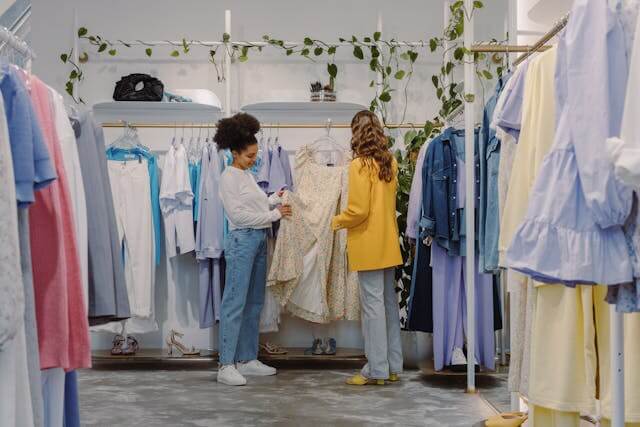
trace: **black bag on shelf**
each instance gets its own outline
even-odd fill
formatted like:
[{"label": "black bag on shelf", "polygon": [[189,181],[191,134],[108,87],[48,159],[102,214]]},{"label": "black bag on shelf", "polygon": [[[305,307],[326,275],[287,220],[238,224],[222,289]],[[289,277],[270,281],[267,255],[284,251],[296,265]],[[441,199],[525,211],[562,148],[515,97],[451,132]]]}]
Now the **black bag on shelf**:
[{"label": "black bag on shelf", "polygon": [[[116,84],[113,95],[114,101],[148,101],[157,102],[162,101],[164,92],[164,87],[162,82],[158,79],[145,74],[136,73],[124,76]],[[143,87],[136,88],[141,82]]]}]

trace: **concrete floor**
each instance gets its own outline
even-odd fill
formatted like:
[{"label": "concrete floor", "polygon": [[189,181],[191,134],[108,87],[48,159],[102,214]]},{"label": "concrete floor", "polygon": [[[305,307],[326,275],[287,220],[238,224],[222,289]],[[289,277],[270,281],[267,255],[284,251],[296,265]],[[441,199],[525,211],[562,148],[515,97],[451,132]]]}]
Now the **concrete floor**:
[{"label": "concrete floor", "polygon": [[355,371],[349,370],[302,370],[282,369],[276,377],[252,378],[248,386],[235,388],[217,384],[215,371],[191,370],[81,370],[79,377],[82,426],[199,426],[351,426],[397,425],[410,426],[475,426],[496,411],[479,395],[464,394],[462,383],[454,379],[426,377],[415,371],[404,373],[401,383],[384,386],[353,387],[344,384],[345,379]]}]

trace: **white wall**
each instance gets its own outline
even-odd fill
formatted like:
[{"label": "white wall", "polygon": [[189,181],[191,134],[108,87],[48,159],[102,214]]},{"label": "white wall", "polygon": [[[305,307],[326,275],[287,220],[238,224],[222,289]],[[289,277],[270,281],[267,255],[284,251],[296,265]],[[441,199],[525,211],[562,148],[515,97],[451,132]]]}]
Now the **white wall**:
[{"label": "white wall", "polygon": [[[156,0],[152,1],[33,0],[32,45],[38,56],[33,71],[62,93],[69,69],[59,61],[59,55],[71,47],[76,29],[73,25],[74,8],[77,12],[79,25],[110,39],[137,39],[150,40],[191,38],[205,40],[220,40],[224,29],[224,9],[232,9],[232,37],[244,40],[260,40],[265,33],[286,40],[299,40],[308,35],[325,40],[335,40],[340,36],[372,34],[376,29],[377,11],[383,11],[384,37],[402,40],[424,40],[441,33],[443,24],[443,1],[408,0],[400,2],[357,0],[345,1],[304,2],[291,0],[253,1]],[[86,81],[81,88],[81,95],[88,104],[110,99],[115,81],[131,72],[145,72],[159,77],[167,88],[207,88],[216,92],[224,104],[224,91],[207,59],[206,50],[179,60],[169,58],[167,49],[154,48],[154,57],[147,60],[142,49],[122,50],[116,58],[93,58],[85,67]],[[264,100],[307,100],[309,81],[325,77],[325,63],[314,64],[267,49],[261,54],[252,54],[248,63],[233,65],[232,109],[237,110],[245,103]],[[159,347],[170,327],[186,332],[186,341],[202,347],[210,347],[211,333],[197,328],[198,313],[196,271],[191,256],[183,256],[177,263],[177,268],[167,274],[166,261],[158,268],[156,299],[157,316],[161,324],[161,331],[140,338],[144,347]],[[337,336],[339,347],[358,347],[362,345],[358,324],[343,322],[325,327],[314,327],[300,320],[288,319],[273,340],[289,346],[309,346],[313,334]],[[421,122],[436,115],[437,104],[430,78],[442,60],[422,49],[409,96],[408,121]],[[374,92],[367,85],[374,77],[367,67],[353,62],[350,53],[339,55],[340,74],[337,83],[339,100],[368,104]],[[503,39],[507,0],[485,1],[485,9],[477,14],[476,40]],[[285,148],[293,149],[312,140],[321,134],[321,130],[281,130],[280,139]],[[142,143],[160,152],[167,148],[172,131],[141,129]],[[333,136],[347,142],[350,134],[343,130],[335,130]],[[110,336],[94,339],[94,346],[108,346]],[[395,103],[392,120],[398,120],[403,105]],[[107,141],[117,137],[119,130],[107,130]]]}]

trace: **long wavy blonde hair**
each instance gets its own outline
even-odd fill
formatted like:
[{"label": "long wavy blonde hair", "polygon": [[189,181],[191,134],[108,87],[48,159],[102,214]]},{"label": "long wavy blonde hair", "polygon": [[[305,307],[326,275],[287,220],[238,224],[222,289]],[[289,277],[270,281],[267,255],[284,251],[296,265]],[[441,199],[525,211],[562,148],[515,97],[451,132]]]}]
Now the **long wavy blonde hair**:
[{"label": "long wavy blonde hair", "polygon": [[351,148],[355,158],[361,158],[365,164],[372,172],[376,170],[376,164],[379,179],[389,183],[394,179],[393,162],[393,157],[388,147],[388,140],[384,133],[383,128],[377,116],[368,110],[364,110],[357,113],[352,120],[351,125],[352,135],[351,144]]}]

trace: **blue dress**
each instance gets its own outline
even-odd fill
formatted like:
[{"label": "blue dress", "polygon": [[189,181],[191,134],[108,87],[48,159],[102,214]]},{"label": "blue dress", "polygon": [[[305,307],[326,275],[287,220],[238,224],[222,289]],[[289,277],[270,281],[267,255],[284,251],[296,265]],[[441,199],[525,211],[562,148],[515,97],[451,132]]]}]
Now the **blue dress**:
[{"label": "blue dress", "polygon": [[557,126],[554,144],[544,160],[532,191],[526,218],[517,231],[506,254],[507,266],[530,276],[535,280],[548,283],[613,285],[632,281],[631,263],[622,226],[632,209],[632,190],[615,177],[613,165],[604,152],[605,141],[609,136],[618,135],[622,116],[628,67],[623,30],[617,13],[613,12],[604,0],[576,0],[565,33],[559,43],[556,70]]}]

